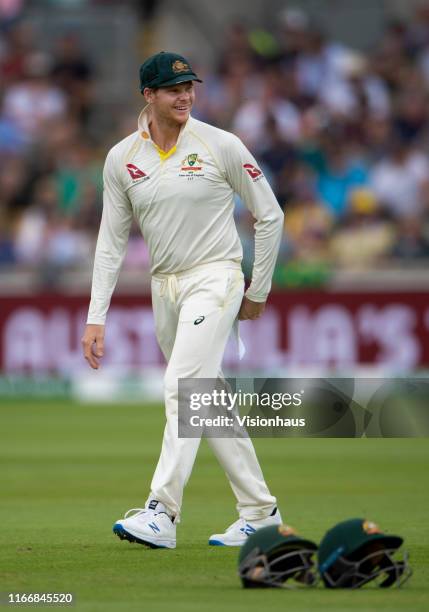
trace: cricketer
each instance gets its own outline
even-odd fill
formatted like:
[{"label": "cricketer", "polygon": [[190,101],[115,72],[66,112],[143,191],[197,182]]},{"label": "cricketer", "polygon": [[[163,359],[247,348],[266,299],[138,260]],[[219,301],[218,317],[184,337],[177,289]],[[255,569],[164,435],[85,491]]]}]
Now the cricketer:
[{"label": "cricketer", "polygon": [[[120,538],[158,548],[175,548],[184,488],[191,474],[200,440],[178,438],[178,378],[222,378],[221,364],[227,341],[236,320],[256,319],[262,315],[268,295],[283,228],[283,214],[267,181],[252,155],[235,135],[194,119],[190,114],[195,98],[194,81],[201,82],[185,58],[175,53],[161,52],[147,59],[140,68],[140,89],[147,103],[138,120],[138,129],[113,147],[107,155],[103,173],[104,187],[103,211],[95,255],[90,307],[82,343],[85,357],[91,367],[97,370],[102,357],[106,315],[124,256],[133,217],[137,220],[150,253],[152,302],[158,342],[168,364],[165,375],[165,401],[166,423],[161,451],[145,506],[128,511],[112,528]],[[259,528],[282,523],[276,499],[268,490],[250,438],[210,438],[209,443],[226,474],[237,501],[238,520],[224,531],[208,538],[211,545],[240,546]],[[255,257],[251,282],[244,296],[244,280],[241,266],[242,248],[233,218],[234,192],[239,195],[255,219]]]}]

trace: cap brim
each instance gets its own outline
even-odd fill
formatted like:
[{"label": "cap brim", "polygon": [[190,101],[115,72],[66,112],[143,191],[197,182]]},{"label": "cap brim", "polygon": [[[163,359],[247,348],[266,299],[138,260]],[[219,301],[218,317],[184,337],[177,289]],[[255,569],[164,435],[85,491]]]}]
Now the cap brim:
[{"label": "cap brim", "polygon": [[301,547],[316,551],[318,549],[317,545],[313,542],[304,538],[297,536],[288,536],[286,541],[285,540],[279,544],[279,548],[284,547],[286,548],[294,545],[298,545]]},{"label": "cap brim", "polygon": [[375,541],[379,541],[383,542],[386,548],[392,549],[396,549],[400,547],[403,542],[403,538],[398,536],[378,533],[376,533],[367,535],[366,540],[361,545],[351,552],[354,553],[361,548],[370,543]]},{"label": "cap brim", "polygon": [[188,75],[184,75],[178,76],[168,81],[164,82],[157,87],[165,87],[186,82],[192,81],[196,81],[202,83],[203,81],[196,76],[198,75],[192,74],[186,74]]}]

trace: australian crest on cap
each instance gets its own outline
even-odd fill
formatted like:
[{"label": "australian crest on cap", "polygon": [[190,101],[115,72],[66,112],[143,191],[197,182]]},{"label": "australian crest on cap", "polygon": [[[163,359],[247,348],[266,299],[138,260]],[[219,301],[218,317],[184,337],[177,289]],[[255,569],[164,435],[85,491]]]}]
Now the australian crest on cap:
[{"label": "australian crest on cap", "polygon": [[175,60],[172,65],[172,69],[174,73],[178,73],[191,71],[190,70],[190,68],[188,64],[180,60]]},{"label": "australian crest on cap", "polygon": [[377,524],[372,521],[366,520],[363,523],[362,527],[365,532],[370,535],[373,534],[378,533],[382,533],[380,529]]},{"label": "australian crest on cap", "polygon": [[296,532],[291,526],[284,524],[280,525],[279,524],[278,531],[279,533],[284,536],[296,535]]}]

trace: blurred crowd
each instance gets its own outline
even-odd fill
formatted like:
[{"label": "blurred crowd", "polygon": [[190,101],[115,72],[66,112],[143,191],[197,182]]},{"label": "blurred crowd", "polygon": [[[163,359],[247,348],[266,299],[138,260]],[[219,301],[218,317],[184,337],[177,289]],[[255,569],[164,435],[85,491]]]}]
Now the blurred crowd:
[{"label": "blurred crowd", "polygon": [[[342,268],[366,269],[393,264],[420,266],[429,256],[429,5],[420,7],[410,23],[389,22],[374,48],[364,54],[328,38],[304,13],[296,9],[283,10],[271,32],[233,23],[224,34],[223,48],[213,69],[198,65],[198,58],[191,58],[205,83],[198,87],[195,117],[237,133],[257,158],[286,213],[283,241],[276,280],[289,284],[299,270],[327,271]],[[42,50],[29,25],[19,19],[0,30],[0,266],[30,266],[42,271],[49,283],[61,269],[86,266],[91,261],[102,207],[101,173],[107,145],[106,136],[94,132],[93,121],[98,109],[95,89],[98,68],[75,32],[59,37],[50,53]],[[241,202],[237,201],[237,220],[245,249],[245,265],[251,269],[254,224]],[[148,266],[147,250],[133,227],[126,266]],[[109,146],[114,140],[114,132],[109,134]]]},{"label": "blurred crowd", "polygon": [[94,83],[95,73],[91,61],[82,50],[78,36],[71,32],[59,38],[53,52],[41,51],[41,43],[28,23],[17,19],[2,28],[0,36],[0,266],[24,266],[34,268],[46,276],[46,283],[55,280],[56,274],[66,267],[86,264],[91,254],[100,216],[102,191],[101,176],[104,151],[91,135],[91,119],[94,112]]}]

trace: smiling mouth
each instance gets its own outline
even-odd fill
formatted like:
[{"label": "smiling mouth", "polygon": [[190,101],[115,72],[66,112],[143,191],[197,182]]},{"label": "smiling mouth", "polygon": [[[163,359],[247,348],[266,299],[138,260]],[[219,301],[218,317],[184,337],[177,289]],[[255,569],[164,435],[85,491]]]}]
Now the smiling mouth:
[{"label": "smiling mouth", "polygon": [[185,107],[174,107],[175,110],[182,111],[187,111],[191,108],[187,106]]}]

